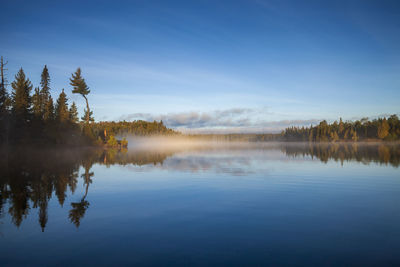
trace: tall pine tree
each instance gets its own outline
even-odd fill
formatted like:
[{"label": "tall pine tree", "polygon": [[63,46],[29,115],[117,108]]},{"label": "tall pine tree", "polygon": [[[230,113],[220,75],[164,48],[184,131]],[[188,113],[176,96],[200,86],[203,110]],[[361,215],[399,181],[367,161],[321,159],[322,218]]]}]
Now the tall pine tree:
[{"label": "tall pine tree", "polygon": [[58,99],[57,99],[55,115],[57,122],[62,123],[69,121],[69,115],[68,104],[67,102],[68,100],[65,93],[63,88],[62,91],[60,94]]},{"label": "tall pine tree", "polygon": [[24,122],[28,122],[30,118],[31,110],[31,100],[30,93],[32,89],[32,85],[29,79],[27,79],[24,72],[22,68],[21,68],[15,77],[15,81],[11,85],[13,90],[12,93],[12,109],[13,113],[16,117],[16,119]]},{"label": "tall pine tree", "polygon": [[12,133],[10,136],[12,141],[18,144],[26,143],[29,139],[30,134],[30,130],[29,125],[32,117],[31,110],[31,100],[30,93],[32,89],[32,85],[30,81],[26,77],[24,72],[22,68],[21,68],[15,77],[15,81],[11,83],[12,89],[12,115],[13,117],[11,129]]},{"label": "tall pine tree", "polygon": [[70,85],[74,87],[73,88],[72,93],[77,94],[79,94],[83,96],[86,102],[86,105],[85,120],[88,125],[91,119],[90,118],[91,113],[88,101],[87,96],[90,92],[89,88],[81,74],[81,70],[79,67],[75,73],[74,73],[70,79]]},{"label": "tall pine tree", "polygon": [[45,65],[42,72],[41,77],[41,83],[40,81],[41,87],[40,93],[41,103],[41,110],[42,114],[46,113],[46,109],[48,108],[47,102],[48,103],[50,96],[50,78],[48,70],[46,65]]}]

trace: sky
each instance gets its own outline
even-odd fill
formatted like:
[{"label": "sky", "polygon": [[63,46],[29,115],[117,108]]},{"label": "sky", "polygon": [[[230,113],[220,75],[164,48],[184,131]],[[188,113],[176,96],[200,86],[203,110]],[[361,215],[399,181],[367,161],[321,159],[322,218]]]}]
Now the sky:
[{"label": "sky", "polygon": [[75,101],[82,115],[85,103],[81,96],[72,94],[69,79],[78,66],[91,90],[88,98],[96,121],[115,120],[162,120],[167,126],[186,132],[276,132],[290,125],[300,126],[314,124],[324,119],[331,122],[341,117],[345,120],[400,114],[400,1],[288,1],[282,0],[194,1],[41,1],[0,0],[2,19],[0,26],[0,53],[8,62],[8,79],[10,83],[21,66],[35,86],[39,86],[41,72],[45,64],[49,67],[52,94],[55,99],[64,87],[70,102]]}]

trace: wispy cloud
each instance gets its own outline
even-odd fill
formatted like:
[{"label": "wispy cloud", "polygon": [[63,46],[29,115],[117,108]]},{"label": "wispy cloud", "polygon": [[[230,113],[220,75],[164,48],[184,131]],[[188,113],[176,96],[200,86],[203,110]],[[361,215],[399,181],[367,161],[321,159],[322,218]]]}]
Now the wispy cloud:
[{"label": "wispy cloud", "polygon": [[216,110],[208,112],[200,112],[194,111],[175,113],[162,114],[138,113],[127,114],[120,117],[119,120],[137,120],[158,121],[162,120],[166,126],[186,132],[213,133],[236,133],[240,132],[244,133],[255,132],[278,132],[283,129],[290,126],[307,126],[311,124],[315,124],[320,121],[315,119],[305,120],[286,120],[272,121],[267,118],[272,114],[265,108],[258,109],[254,108],[230,108],[232,109]]},{"label": "wispy cloud", "polygon": [[155,115],[148,113],[136,113],[124,115],[120,117],[120,120],[127,120],[142,119],[151,121],[154,120],[162,120],[167,125],[175,128],[179,127],[192,128],[217,127],[244,126],[249,125],[250,122],[249,115],[253,114],[256,111],[254,109],[242,108],[231,108],[233,109],[220,110],[216,110],[209,112],[199,112],[195,111]]}]

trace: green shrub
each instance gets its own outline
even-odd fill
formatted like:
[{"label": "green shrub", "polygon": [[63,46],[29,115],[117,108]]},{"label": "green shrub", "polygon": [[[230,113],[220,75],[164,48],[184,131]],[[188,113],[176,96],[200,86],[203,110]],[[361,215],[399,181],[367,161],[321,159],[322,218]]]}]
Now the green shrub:
[{"label": "green shrub", "polygon": [[118,145],[118,143],[116,139],[113,135],[110,135],[108,142],[107,140],[107,145],[113,147],[119,146]]}]

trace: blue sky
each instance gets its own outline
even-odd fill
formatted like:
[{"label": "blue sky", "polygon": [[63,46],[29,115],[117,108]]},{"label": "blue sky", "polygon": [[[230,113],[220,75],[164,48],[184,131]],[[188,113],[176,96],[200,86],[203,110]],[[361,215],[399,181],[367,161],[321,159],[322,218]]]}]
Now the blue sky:
[{"label": "blue sky", "polygon": [[80,66],[91,90],[89,98],[96,120],[163,119],[168,126],[187,131],[244,132],[277,131],[289,125],[307,125],[322,119],[333,120],[340,118],[353,119],[399,113],[400,79],[400,1],[271,1],[265,0],[217,1],[11,1],[0,0],[2,9],[0,53],[8,60],[8,77],[10,81],[21,66],[35,85],[39,85],[40,74],[44,65],[48,66],[52,81],[52,93],[55,98],[64,87],[70,100],[77,102],[82,113],[84,100],[72,94],[68,78]]}]

